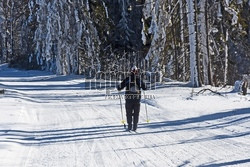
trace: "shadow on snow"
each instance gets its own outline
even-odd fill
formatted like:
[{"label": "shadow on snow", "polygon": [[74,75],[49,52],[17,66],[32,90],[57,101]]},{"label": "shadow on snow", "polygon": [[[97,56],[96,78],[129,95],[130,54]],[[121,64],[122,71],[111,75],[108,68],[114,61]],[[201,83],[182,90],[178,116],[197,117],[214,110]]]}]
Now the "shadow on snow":
[{"label": "shadow on snow", "polygon": [[[53,144],[63,142],[68,142],[85,141],[119,137],[125,137],[132,134],[125,132],[124,131],[123,127],[118,125],[106,126],[90,127],[85,128],[63,129],[48,130],[38,131],[14,130],[0,130],[0,143],[2,142],[6,143],[7,142],[16,143],[24,145],[38,145]],[[189,131],[200,129],[200,133],[207,133],[201,131],[216,128],[221,128],[225,126],[242,123],[242,121],[249,121],[250,117],[250,113],[248,108],[244,108],[221,113],[217,113],[198,117],[190,118],[182,120],[159,122],[145,123],[139,125],[139,133],[133,134],[136,135],[159,134],[164,134],[171,135],[171,133],[177,133],[184,130]],[[232,134],[211,136],[206,138],[190,139],[184,139],[170,144],[172,145],[176,144],[180,144],[200,142],[211,140],[216,140],[240,137],[250,135],[250,130],[245,132],[232,132]],[[228,122],[213,124],[212,123],[208,124],[205,122],[209,121],[227,118],[229,117],[240,116],[240,115],[245,117],[232,119]],[[199,123],[205,123],[206,124],[196,124]]]},{"label": "shadow on snow", "polygon": [[205,126],[208,127],[212,128],[211,127],[222,125],[225,124],[225,125],[235,123],[233,122],[237,122],[240,120],[244,119],[248,119],[250,116],[250,108],[243,108],[241,109],[236,109],[231,111],[216,113],[205,115],[204,115],[197,117],[189,118],[181,120],[167,121],[161,122],[157,122],[147,125],[151,128],[155,128],[173,126],[179,126],[191,124],[196,123],[201,123],[203,122],[217,120],[235,116],[240,115],[246,115],[246,117],[242,118],[241,118],[238,120],[230,120],[232,121],[217,124]]},{"label": "shadow on snow", "polygon": [[221,166],[219,167],[225,166],[240,165],[240,164],[249,163],[250,161],[250,159],[245,159],[241,160],[233,161],[230,162],[216,163],[206,165],[202,165],[198,167],[210,167]]}]

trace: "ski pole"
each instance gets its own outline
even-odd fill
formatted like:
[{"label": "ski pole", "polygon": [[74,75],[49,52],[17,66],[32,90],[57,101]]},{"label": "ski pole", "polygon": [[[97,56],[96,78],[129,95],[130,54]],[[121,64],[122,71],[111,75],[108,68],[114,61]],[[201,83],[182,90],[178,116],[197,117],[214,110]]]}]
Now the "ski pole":
[{"label": "ski pole", "polygon": [[126,126],[125,121],[123,117],[122,103],[121,99],[121,95],[119,93],[120,103],[121,111],[121,115],[122,119],[121,122],[124,126],[125,130],[126,128]]},{"label": "ski pole", "polygon": [[[149,123],[148,112],[147,114],[147,109],[146,100],[145,101],[145,105],[146,115],[146,120],[147,118],[146,122]],[[144,100],[145,98],[146,99],[145,92],[146,91],[143,91],[144,95]]]}]

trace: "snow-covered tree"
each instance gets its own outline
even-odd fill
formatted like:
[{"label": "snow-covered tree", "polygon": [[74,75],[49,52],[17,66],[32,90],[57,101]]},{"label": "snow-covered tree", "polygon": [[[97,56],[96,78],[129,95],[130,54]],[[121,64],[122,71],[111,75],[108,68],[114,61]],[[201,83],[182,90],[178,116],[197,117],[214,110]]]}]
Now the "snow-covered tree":
[{"label": "snow-covered tree", "polygon": [[119,32],[118,36],[116,38],[117,42],[122,46],[125,48],[131,48],[132,44],[131,43],[131,34],[134,33],[136,33],[130,28],[129,24],[130,20],[129,20],[127,11],[129,7],[129,4],[127,0],[119,0],[118,3],[119,1],[121,12],[121,18],[118,23],[117,28]]},{"label": "snow-covered tree", "polygon": [[149,18],[151,19],[149,27],[148,27],[146,32],[143,32],[153,36],[151,37],[152,39],[151,44],[148,52],[146,56],[146,60],[150,61],[151,67],[150,71],[157,71],[158,64],[162,61],[162,59],[165,54],[164,52],[165,52],[164,48],[166,44],[166,27],[170,25],[171,22],[169,14],[166,10],[166,1],[162,0],[157,0],[153,2],[149,0],[145,0],[144,15],[144,20],[148,20]]},{"label": "snow-covered tree", "polygon": [[128,69],[132,64],[136,64],[141,68],[150,72],[160,72],[165,77],[185,81],[191,80],[193,86],[198,87],[202,84],[220,85],[233,82],[243,74],[250,72],[249,57],[250,26],[249,13],[250,1],[239,0],[235,1],[181,0],[119,0],[115,1],[105,0],[100,1],[94,0],[55,0],[51,1],[45,0],[7,0],[0,2],[0,63],[7,62],[14,66],[22,67],[28,69],[40,69],[52,71],[58,74],[84,74],[93,78],[96,72]]},{"label": "snow-covered tree", "polygon": [[[42,68],[47,70],[57,72],[55,73],[59,74],[81,73],[86,69],[90,69],[94,70],[94,64],[97,60],[98,63],[98,36],[95,27],[91,21],[89,7],[89,1],[82,1],[78,0],[77,2],[65,1],[60,1],[56,0],[52,2],[47,2],[43,0],[39,0],[36,5],[40,5],[36,15],[38,24],[35,32],[35,36],[34,41],[36,45],[35,53],[37,62]],[[90,59],[89,63],[86,63],[88,58]],[[86,9],[82,11],[79,10],[82,8]],[[85,61],[82,60],[82,57],[85,57]],[[82,63],[84,67],[78,65]]]}]

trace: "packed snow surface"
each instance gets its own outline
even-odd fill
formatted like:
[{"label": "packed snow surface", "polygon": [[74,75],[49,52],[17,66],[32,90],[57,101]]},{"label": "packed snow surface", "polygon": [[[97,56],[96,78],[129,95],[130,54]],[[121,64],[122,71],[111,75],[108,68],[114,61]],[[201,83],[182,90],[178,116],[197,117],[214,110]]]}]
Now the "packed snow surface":
[{"label": "packed snow surface", "polygon": [[[137,133],[126,132],[121,123],[122,119],[119,96],[122,92],[117,92],[113,87],[108,90],[90,88],[90,81],[80,76],[57,76],[50,73],[38,71],[25,71],[9,68],[5,65],[0,65],[0,90],[4,89],[5,93],[0,95],[0,166],[5,167],[13,166],[24,167],[55,167],[77,166],[81,167],[100,166],[115,167],[146,166],[150,167],[171,166],[250,166],[250,95],[243,96],[237,92],[233,92],[233,87],[220,88],[212,87],[190,88],[187,83],[173,82],[167,82],[160,85],[154,90],[149,90],[145,92],[150,98],[142,99],[140,117]],[[210,89],[220,93],[220,95],[207,91],[197,93],[203,89]],[[124,99],[123,102],[123,119],[125,119]],[[150,122],[147,123],[146,107]]]}]

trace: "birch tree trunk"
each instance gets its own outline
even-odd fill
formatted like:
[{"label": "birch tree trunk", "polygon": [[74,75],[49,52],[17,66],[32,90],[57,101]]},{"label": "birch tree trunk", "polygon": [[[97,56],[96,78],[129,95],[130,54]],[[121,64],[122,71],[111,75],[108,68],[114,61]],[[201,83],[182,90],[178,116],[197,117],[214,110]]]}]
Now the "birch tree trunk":
[{"label": "birch tree trunk", "polygon": [[224,79],[224,85],[227,84],[227,80],[228,68],[228,43],[227,45],[228,41],[228,29],[226,29],[226,36],[225,40],[226,38],[225,45],[225,64]]},{"label": "birch tree trunk", "polygon": [[180,42],[181,48],[181,55],[183,66],[182,70],[183,70],[182,80],[185,81],[186,79],[185,74],[186,76],[186,59],[185,48],[184,41],[185,43],[184,38],[184,15],[183,0],[181,0],[179,1],[180,9],[180,18],[181,34],[181,44]]},{"label": "birch tree trunk", "polygon": [[10,56],[13,57],[13,46],[14,48],[13,44],[14,46],[13,32],[13,28],[14,16],[13,12],[14,6],[14,2],[15,1],[11,0],[11,4],[10,8],[11,6],[10,13],[10,17],[11,15],[10,22],[10,36],[11,38],[10,41],[11,39],[10,46],[11,44],[10,48],[11,46],[10,51]]},{"label": "birch tree trunk", "polygon": [[208,41],[207,27],[206,24],[207,23],[206,20],[205,4],[207,3],[207,0],[201,0],[200,3],[200,12],[199,16],[200,30],[201,43],[200,48],[201,46],[201,51],[203,58],[202,56],[203,71],[203,75],[204,79],[203,81],[205,85],[209,85],[209,62],[208,47],[207,41]]},{"label": "birch tree trunk", "polygon": [[212,69],[210,50],[209,45],[210,47],[209,37],[210,33],[209,35],[209,30],[210,26],[209,25],[208,4],[208,0],[206,0],[205,5],[205,17],[206,33],[206,45],[208,60],[208,84],[210,85],[214,85],[212,77],[213,75]]},{"label": "birch tree trunk", "polygon": [[194,87],[198,87],[200,86],[199,79],[198,69],[197,58],[197,54],[196,50],[197,46],[196,39],[195,22],[195,13],[194,4],[193,0],[187,0],[187,5],[188,21],[189,39],[190,58],[190,70],[191,74],[190,78],[192,86]]},{"label": "birch tree trunk", "polygon": [[3,28],[4,26],[4,18],[5,20],[4,14],[3,7],[4,9],[3,4],[3,2],[0,2],[0,42],[1,40],[0,47],[0,52],[1,50],[0,55],[0,63],[4,63],[5,62],[4,53],[4,34],[3,36],[4,32]]},{"label": "birch tree trunk", "polygon": [[194,9],[195,22],[194,20],[195,29],[196,45],[196,58],[197,74],[198,85],[197,87],[201,86],[202,84],[201,78],[200,75],[201,77],[201,72],[200,51],[199,45],[200,43],[199,38],[198,34],[199,36],[198,23],[198,5],[197,0],[195,0],[194,3],[195,11]]}]

